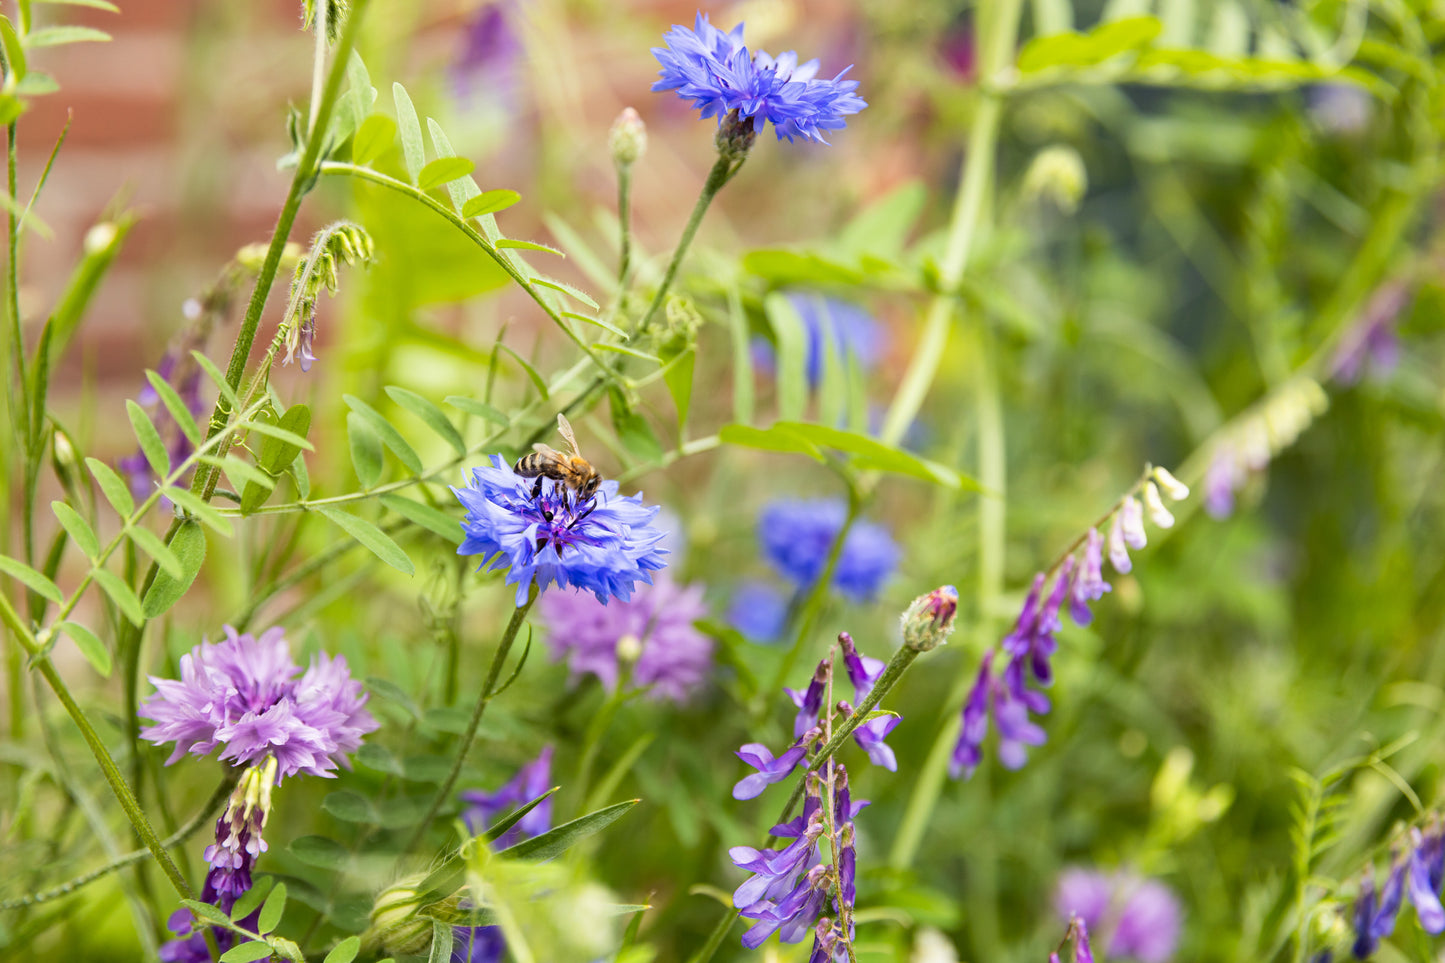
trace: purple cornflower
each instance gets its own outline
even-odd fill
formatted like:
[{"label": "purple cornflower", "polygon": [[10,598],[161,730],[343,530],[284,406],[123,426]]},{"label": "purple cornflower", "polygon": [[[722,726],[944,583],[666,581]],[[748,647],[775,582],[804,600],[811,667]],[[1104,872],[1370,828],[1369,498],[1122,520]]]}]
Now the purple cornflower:
[{"label": "purple cornflower", "polygon": [[651,572],[664,568],[666,551],[658,546],[665,534],[649,524],[658,508],[643,505],[640,495],[619,496],[617,481],[604,481],[591,498],[582,499],[575,491],[551,479],[535,479],[518,476],[499,454],[490,456],[491,464],[474,469],[468,486],[452,489],[467,511],[462,527],[466,537],[457,554],[494,557],[490,569],[507,568],[506,583],[517,585],[516,605],[525,604],[534,579],[540,591],[553,583],[590,591],[605,605],[610,597],[628,601],[638,582],[651,584]]},{"label": "purple cornflower", "polygon": [[804,758],[807,744],[821,734],[813,728],[780,756],[775,758],[769,749],[761,743],[744,744],[735,754],[758,772],[746,776],[735,785],[732,794],[734,799],[743,800],[755,798],[769,785],[787,778]]},{"label": "purple cornflower", "polygon": [[[544,794],[550,787],[550,767],[554,750],[550,745],[543,748],[536,759],[520,768],[513,778],[495,791],[464,790],[459,794],[464,806],[462,817],[472,835],[479,835],[499,817]],[[497,850],[505,849],[525,839],[550,831],[552,816],[552,800],[550,796],[526,814],[494,843]]]},{"label": "purple cornflower", "polygon": [[[778,500],[766,506],[760,516],[758,532],[764,554],[783,575],[799,587],[811,586],[823,572],[833,543],[846,518],[847,508],[841,500]],[[846,597],[855,602],[865,602],[872,599],[896,567],[901,552],[889,534],[881,525],[858,519],[846,536],[833,576],[833,585]]]},{"label": "purple cornflower", "polygon": [[800,738],[808,731],[818,725],[820,714],[825,696],[825,690],[832,673],[832,660],[826,658],[820,661],[805,692],[785,687],[784,691],[799,710],[795,718],[793,735],[795,739]]},{"label": "purple cornflower", "polygon": [[1109,958],[1122,957],[1145,963],[1164,963],[1172,958],[1180,936],[1182,912],[1177,899],[1169,888],[1156,880],[1144,879],[1124,871],[1109,874],[1074,867],[1061,874],[1055,894],[1055,907],[1061,917],[1068,919],[1076,916],[1102,940]]},{"label": "purple cornflower", "polygon": [[753,642],[773,642],[781,636],[786,624],[788,609],[788,598],[771,583],[757,580],[750,580],[739,584],[735,590],[727,611],[727,622]]},{"label": "purple cornflower", "polygon": [[1445,932],[1445,911],[1440,900],[1442,876],[1445,876],[1445,839],[1439,826],[1432,826],[1423,835],[1419,829],[1411,829],[1412,851],[1409,858],[1408,879],[1408,892],[1421,926],[1426,932],[1435,935]]},{"label": "purple cornflower", "polygon": [[[208,409],[201,395],[202,370],[188,352],[196,343],[195,338],[185,338],[181,343],[168,350],[157,366],[156,373],[174,388],[192,418],[199,422]],[[136,400],[149,416],[165,445],[172,469],[178,466],[194,452],[194,446],[163,404],[156,390],[147,380]],[[128,479],[132,493],[139,501],[149,496],[158,481],[142,449],[138,449],[134,454],[118,459],[117,466]]]},{"label": "purple cornflower", "polygon": [[256,637],[225,626],[226,640],[214,645],[202,642],[180,659],[181,680],[150,678],[157,691],[140,706],[139,715],[154,722],[141,730],[142,737],[156,744],[176,743],[167,765],[187,754],[205,755],[222,746],[220,757],[238,767],[258,764],[270,756],[276,759],[275,782],[299,772],[328,777],[340,766],[349,767],[347,757],[378,724],[364,707],[368,698],[359,682],[351,678],[344,656],[315,655],[305,673],[292,661],[283,630],[276,626]]},{"label": "purple cornflower", "polygon": [[676,90],[681,98],[691,100],[703,118],[717,116],[720,122],[733,112],[757,133],[770,121],[779,139],[799,137],[826,144],[822,132],[846,127],[845,118],[868,105],[854,93],[859,83],[844,79],[847,69],[830,80],[816,78],[820,63],[815,59],[799,65],[797,55],[790,50],[775,59],[764,52],[750,53],[743,43],[743,23],[726,34],[711,25],[706,15],[698,12],[693,30],[677,24],[663,37],[667,46],[651,49],[662,68],[652,91]]},{"label": "purple cornflower", "polygon": [[1343,384],[1356,384],[1367,367],[1381,373],[1388,373],[1399,363],[1400,347],[1395,324],[1413,296],[1413,289],[1403,280],[1395,278],[1375,290],[1361,314],[1341,341],[1332,362],[1331,376]]},{"label": "purple cornflower", "polygon": [[650,687],[653,695],[681,704],[704,683],[712,667],[713,641],[695,628],[693,623],[707,615],[702,586],[678,586],[663,572],[652,585],[638,588],[631,598],[604,603],[582,591],[547,593],[540,601],[540,611],[548,630],[548,642],[556,661],[566,657],[573,674],[592,673],[609,689],[615,689],[623,672],[619,661],[631,662],[630,679],[632,685]]},{"label": "purple cornflower", "polygon": [[[802,324],[806,347],[805,372],[809,386],[816,388],[823,376],[825,356],[844,368],[855,361],[865,374],[875,368],[885,348],[885,333],[883,327],[863,308],[853,303],[811,293],[792,292],[786,295]],[[776,355],[772,343],[764,337],[754,339],[752,356],[756,367],[767,373],[776,368]]]}]

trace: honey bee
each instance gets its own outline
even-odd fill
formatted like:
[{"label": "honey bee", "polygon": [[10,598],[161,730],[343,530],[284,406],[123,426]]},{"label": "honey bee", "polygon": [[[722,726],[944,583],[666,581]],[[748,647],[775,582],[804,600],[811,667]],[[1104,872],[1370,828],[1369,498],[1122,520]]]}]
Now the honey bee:
[{"label": "honey bee", "polygon": [[602,481],[602,475],[581,455],[570,424],[564,415],[558,413],[558,430],[569,446],[570,452],[565,454],[541,443],[535,444],[532,452],[520,457],[513,469],[519,476],[538,479],[532,493],[534,498],[541,494],[542,478],[550,478],[575,490],[580,500],[585,500],[593,495]]}]

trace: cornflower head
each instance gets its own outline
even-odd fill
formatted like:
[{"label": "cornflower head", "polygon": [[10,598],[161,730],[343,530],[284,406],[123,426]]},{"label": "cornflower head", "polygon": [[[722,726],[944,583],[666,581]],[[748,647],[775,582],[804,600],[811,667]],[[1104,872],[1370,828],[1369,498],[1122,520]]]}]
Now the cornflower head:
[{"label": "cornflower head", "polygon": [[946,641],[953,631],[958,602],[958,593],[953,585],[945,585],[914,600],[900,618],[902,637],[906,646],[921,652],[929,651]]},{"label": "cornflower head", "polygon": [[637,583],[652,584],[652,572],[665,568],[667,551],[659,546],[665,535],[650,524],[658,507],[643,505],[640,495],[620,496],[617,481],[605,481],[586,499],[564,484],[549,478],[530,479],[517,474],[500,455],[491,455],[489,464],[475,469],[467,486],[452,489],[468,513],[462,523],[465,538],[457,554],[483,556],[482,565],[491,557],[491,569],[507,568],[506,583],[517,585],[516,605],[525,604],[534,582],[540,591],[553,584],[591,591],[604,606],[612,598],[629,601]]},{"label": "cornflower head", "polygon": [[779,140],[799,138],[825,143],[823,132],[845,128],[845,118],[868,105],[854,93],[859,83],[844,79],[847,69],[830,80],[817,78],[820,65],[816,59],[800,64],[796,53],[789,51],[775,58],[762,51],[751,53],[743,42],[743,23],[726,33],[711,25],[706,14],[698,13],[692,29],[677,24],[664,37],[665,46],[651,49],[661,66],[660,79],[653,84],[652,91],[675,90],[706,118],[718,117],[720,149],[727,138],[743,154],[766,125],[771,122]]},{"label": "cornflower head", "polygon": [[225,640],[217,644],[201,643],[180,659],[181,680],[149,678],[157,690],[143,702],[137,714],[154,723],[141,729],[141,736],[154,744],[176,743],[167,766],[187,754],[206,755],[220,747],[220,758],[238,767],[254,766],[272,758],[275,783],[300,772],[329,778],[338,767],[350,767],[347,757],[378,724],[365,708],[368,697],[359,682],[351,678],[344,656],[315,655],[304,673],[292,660],[283,629],[275,626],[257,637],[224,626]]},{"label": "cornflower head", "polygon": [[702,585],[678,586],[663,572],[652,585],[640,586],[629,599],[604,603],[582,591],[548,593],[539,601],[541,615],[548,629],[547,640],[555,660],[566,658],[573,675],[591,673],[612,690],[626,674],[633,685],[650,688],[652,696],[681,704],[700,688],[712,669],[713,641],[693,626],[707,614]]},{"label": "cornflower head", "polygon": [[[1051,687],[1054,677],[1052,659],[1058,648],[1057,633],[1062,630],[1065,604],[1072,620],[1081,627],[1092,623],[1090,604],[1112,590],[1102,575],[1105,549],[1116,572],[1128,573],[1133,567],[1127,550],[1146,546],[1145,513],[1159,527],[1168,528],[1175,522],[1164,503],[1165,496],[1176,502],[1188,497],[1190,489],[1165,469],[1151,466],[1143,479],[1098,524],[1110,523],[1107,543],[1097,524],[1076,541],[1048,571],[1036,574],[1012,628],[996,648],[984,654],[976,681],[963,704],[959,735],[949,767],[953,778],[969,778],[982,760],[982,748],[991,720],[999,727],[999,760],[1009,769],[1021,768],[1027,761],[1027,747],[1042,745],[1047,736],[1030,716],[1046,714],[1052,705],[1040,689]],[[1009,659],[996,673],[994,666],[995,650]],[[947,598],[937,603],[941,611],[947,608]],[[1143,505],[1134,494],[1143,491]],[[956,592],[951,600],[956,609]]]},{"label": "cornflower head", "polygon": [[[831,548],[847,517],[847,507],[842,500],[779,500],[766,505],[760,515],[758,532],[764,555],[783,576],[800,588],[812,585],[825,569]],[[860,519],[853,524],[846,535],[832,578],[832,585],[853,602],[866,602],[873,598],[896,567],[901,552],[887,530],[880,525]]]},{"label": "cornflower head", "polygon": [[[543,795],[550,787],[550,768],[554,750],[550,745],[543,748],[536,759],[522,766],[512,779],[494,791],[464,790],[459,794],[464,807],[462,817],[469,831],[478,836],[499,817]],[[550,796],[532,809],[495,842],[496,849],[505,849],[525,839],[540,835],[551,829],[552,801]]]}]

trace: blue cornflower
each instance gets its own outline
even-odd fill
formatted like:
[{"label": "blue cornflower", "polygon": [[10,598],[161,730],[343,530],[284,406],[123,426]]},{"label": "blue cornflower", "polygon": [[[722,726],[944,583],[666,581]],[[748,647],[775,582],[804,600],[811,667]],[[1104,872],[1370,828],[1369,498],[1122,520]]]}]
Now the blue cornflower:
[{"label": "blue cornflower", "polygon": [[652,91],[676,90],[681,98],[691,100],[703,118],[718,116],[720,122],[733,111],[756,132],[771,121],[780,140],[798,137],[824,143],[824,131],[842,129],[846,124],[844,118],[868,106],[855,92],[859,82],[844,79],[847,69],[830,80],[816,78],[820,63],[815,59],[799,65],[795,52],[789,51],[775,59],[764,52],[751,53],[743,43],[743,23],[725,33],[710,24],[706,15],[698,12],[693,30],[677,24],[663,37],[667,46],[651,49],[661,66],[660,79],[653,84]]},{"label": "blue cornflower", "polygon": [[491,455],[491,464],[474,469],[468,486],[452,489],[468,512],[462,526],[466,537],[457,554],[494,556],[491,569],[508,568],[506,583],[517,585],[516,605],[525,604],[534,579],[541,590],[553,583],[590,591],[605,604],[611,596],[627,602],[637,582],[652,584],[651,572],[664,568],[667,551],[658,546],[666,534],[649,524],[659,509],[643,505],[640,495],[619,496],[617,481],[604,481],[591,498],[580,498],[575,491],[551,479],[535,479],[518,476],[500,455]]},{"label": "blue cornflower", "polygon": [[[764,554],[783,575],[799,586],[810,586],[823,571],[832,545],[846,518],[847,510],[842,500],[780,500],[766,506],[760,516],[759,535]],[[878,591],[897,565],[900,551],[887,530],[880,525],[863,520],[854,523],[845,540],[833,577],[833,584],[843,595],[856,602],[868,602]]]},{"label": "blue cornflower", "polygon": [[750,580],[737,585],[727,611],[727,622],[753,642],[766,643],[775,641],[781,636],[786,624],[788,611],[788,598],[770,582],[758,580]]}]

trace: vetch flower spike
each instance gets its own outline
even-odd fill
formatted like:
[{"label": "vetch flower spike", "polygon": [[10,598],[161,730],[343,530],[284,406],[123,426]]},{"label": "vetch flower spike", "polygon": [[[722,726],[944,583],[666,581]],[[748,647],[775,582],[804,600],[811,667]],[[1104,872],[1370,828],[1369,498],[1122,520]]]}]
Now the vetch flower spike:
[{"label": "vetch flower spike", "polygon": [[832,673],[832,659],[825,659],[820,661],[805,692],[784,687],[784,691],[790,698],[798,709],[794,724],[794,739],[798,738],[818,724],[823,702],[825,690]]}]

